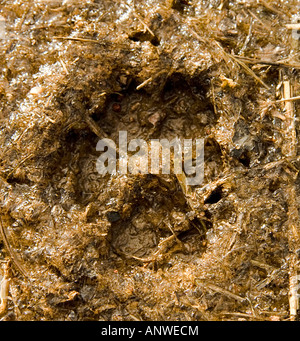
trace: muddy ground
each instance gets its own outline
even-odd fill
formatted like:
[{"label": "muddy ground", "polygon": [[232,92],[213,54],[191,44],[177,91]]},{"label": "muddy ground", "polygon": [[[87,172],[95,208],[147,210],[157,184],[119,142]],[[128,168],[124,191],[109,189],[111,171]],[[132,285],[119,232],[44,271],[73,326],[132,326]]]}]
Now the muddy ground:
[{"label": "muddy ground", "polygon": [[[1,144],[0,183],[1,239],[0,250],[2,287],[1,320],[102,320],[106,321],[151,320],[298,320],[299,223],[300,161],[298,156],[299,100],[280,101],[299,96],[299,42],[296,32],[285,25],[297,22],[297,1],[160,0],[20,1],[0,1],[1,22],[5,24],[5,34],[1,39],[0,68]],[[118,174],[102,176],[96,171],[97,143],[104,136],[117,142],[119,130],[128,131],[128,139],[205,138],[205,170],[203,184],[186,188],[179,176],[159,174]]]}]

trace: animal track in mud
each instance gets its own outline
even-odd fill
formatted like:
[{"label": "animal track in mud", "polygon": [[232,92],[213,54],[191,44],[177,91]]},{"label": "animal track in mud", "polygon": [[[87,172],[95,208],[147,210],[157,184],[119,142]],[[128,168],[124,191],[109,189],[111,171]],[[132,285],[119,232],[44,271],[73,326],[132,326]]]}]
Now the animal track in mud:
[{"label": "animal track in mud", "polygon": [[[199,252],[203,251],[203,242],[205,238],[205,229],[201,222],[194,218],[190,219],[189,214],[190,209],[182,192],[180,186],[175,177],[167,176],[157,176],[147,175],[133,180],[133,184],[128,186],[128,193],[124,192],[124,197],[120,200],[127,203],[126,213],[118,213],[120,218],[112,222],[110,234],[111,244],[113,251],[124,259],[136,260],[145,263],[168,260],[175,253],[180,253]],[[117,211],[110,211],[115,213],[113,217],[117,217]]]}]

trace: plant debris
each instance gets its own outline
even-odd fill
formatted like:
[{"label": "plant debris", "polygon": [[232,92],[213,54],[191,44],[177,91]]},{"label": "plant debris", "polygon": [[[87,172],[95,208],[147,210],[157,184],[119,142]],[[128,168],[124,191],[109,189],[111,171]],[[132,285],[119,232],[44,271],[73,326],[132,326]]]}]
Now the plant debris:
[{"label": "plant debris", "polygon": [[[300,67],[299,46],[294,19],[298,14],[298,1],[227,1],[91,0],[83,3],[76,0],[34,1],[0,0],[1,36],[0,70],[1,142],[0,184],[1,239],[0,246],[0,312],[2,320],[101,320],[105,321],[154,320],[299,320],[299,283],[300,229],[299,222],[300,194],[299,123]],[[196,186],[186,186],[184,175],[142,174],[99,174],[96,169],[98,140],[105,137],[117,141],[119,131],[128,131],[128,139],[204,139],[204,182]]]}]

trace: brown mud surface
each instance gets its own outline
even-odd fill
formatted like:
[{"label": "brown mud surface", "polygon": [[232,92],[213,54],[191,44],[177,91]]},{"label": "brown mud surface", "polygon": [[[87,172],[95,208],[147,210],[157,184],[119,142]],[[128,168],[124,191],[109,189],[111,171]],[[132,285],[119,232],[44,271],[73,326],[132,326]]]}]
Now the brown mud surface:
[{"label": "brown mud surface", "polygon": [[[278,1],[176,0],[170,1],[148,0],[32,1],[0,0],[0,14],[6,30],[0,49],[1,162],[0,175],[1,242],[0,251],[2,287],[0,312],[2,320],[187,320],[281,320],[298,319],[298,304],[300,178],[298,100],[279,101],[300,95],[299,42],[287,24],[294,23],[299,9],[295,0]],[[99,175],[95,165],[100,153],[95,150],[97,142],[104,137],[117,141],[120,130],[128,131],[128,139],[205,138],[205,170],[203,183],[186,189],[176,175]],[[5,299],[4,286],[9,299]]]}]

